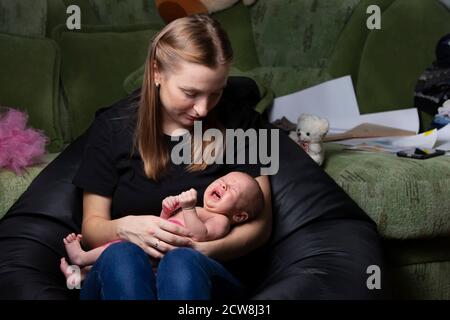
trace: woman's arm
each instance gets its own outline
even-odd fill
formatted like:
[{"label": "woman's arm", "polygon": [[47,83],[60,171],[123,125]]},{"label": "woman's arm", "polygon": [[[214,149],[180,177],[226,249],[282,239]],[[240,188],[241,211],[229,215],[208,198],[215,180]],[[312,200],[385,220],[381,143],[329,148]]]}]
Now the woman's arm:
[{"label": "woman's arm", "polygon": [[95,248],[105,244],[111,241],[119,239],[116,231],[119,220],[111,220],[110,214],[111,198],[98,195],[92,193],[84,192],[83,197],[83,216],[82,225],[83,243],[90,248]]},{"label": "woman's arm", "polygon": [[[186,246],[190,244],[191,240],[186,237],[191,235],[187,229],[164,220],[159,217],[151,215],[139,216],[130,215],[117,219],[111,220],[110,212],[111,202],[111,198],[102,196],[96,194],[85,192],[83,196],[83,212],[82,231],[84,242],[88,247],[95,248],[115,240],[124,240],[132,242],[141,247],[146,253],[155,258],[161,258],[164,253],[176,246]],[[157,249],[153,247],[155,243],[159,243]]]},{"label": "woman's arm", "polygon": [[240,225],[235,226],[228,235],[223,238],[217,240],[204,242],[193,242],[192,247],[206,255],[222,261],[229,260],[245,255],[267,242],[270,236],[272,227],[272,211],[270,185],[269,178],[266,176],[261,176],[256,178],[264,195],[265,206],[263,212],[261,212],[259,216],[249,222],[244,223]]}]

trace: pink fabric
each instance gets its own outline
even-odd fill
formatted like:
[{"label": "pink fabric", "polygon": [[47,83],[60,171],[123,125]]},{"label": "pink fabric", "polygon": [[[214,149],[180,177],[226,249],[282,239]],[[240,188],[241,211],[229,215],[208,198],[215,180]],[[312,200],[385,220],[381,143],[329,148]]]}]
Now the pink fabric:
[{"label": "pink fabric", "polygon": [[29,116],[24,112],[8,108],[2,108],[0,115],[0,168],[5,168],[11,170],[20,175],[25,167],[40,162],[45,152],[45,146],[49,139],[39,130],[25,127]]},{"label": "pink fabric", "polygon": [[172,222],[172,223],[180,225],[180,226],[185,227],[181,222],[182,221],[176,220],[178,219],[169,218],[168,221]]},{"label": "pink fabric", "polygon": [[125,241],[123,240],[114,240],[112,241],[111,241],[107,243],[104,245],[102,245],[106,247],[114,243],[123,242]]}]

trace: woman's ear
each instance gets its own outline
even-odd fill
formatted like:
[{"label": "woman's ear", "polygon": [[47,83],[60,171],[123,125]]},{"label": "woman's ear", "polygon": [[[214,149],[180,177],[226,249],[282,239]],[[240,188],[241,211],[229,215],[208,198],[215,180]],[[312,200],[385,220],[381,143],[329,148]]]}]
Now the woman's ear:
[{"label": "woman's ear", "polygon": [[234,214],[232,217],[233,222],[236,223],[241,223],[247,220],[248,218],[248,213],[244,211],[242,211],[242,212]]}]

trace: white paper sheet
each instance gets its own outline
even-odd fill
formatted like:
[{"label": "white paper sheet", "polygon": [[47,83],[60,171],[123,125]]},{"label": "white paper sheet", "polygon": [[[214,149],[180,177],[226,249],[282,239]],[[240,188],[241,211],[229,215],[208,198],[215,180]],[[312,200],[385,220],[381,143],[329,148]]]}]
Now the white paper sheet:
[{"label": "white paper sheet", "polygon": [[331,80],[307,89],[281,97],[275,98],[273,106],[269,112],[269,121],[272,122],[283,117],[296,124],[301,113],[311,113],[327,119],[330,123],[330,127],[343,128],[344,124],[350,119],[357,119],[359,116],[359,110],[350,75],[336,79]]},{"label": "white paper sheet", "polygon": [[404,148],[422,147],[423,148],[432,148],[435,146],[438,136],[438,130],[434,129],[423,133],[418,135],[399,138],[393,141],[393,145],[397,147]]},{"label": "white paper sheet", "polygon": [[448,124],[442,128],[438,130],[437,141],[440,142],[450,142],[450,124]]},{"label": "white paper sheet", "polygon": [[341,144],[346,146],[346,149],[362,151],[378,152],[391,153],[395,153],[401,150],[406,149],[404,148],[393,145],[393,143],[398,137],[382,137],[380,138],[365,138],[345,140],[330,142],[331,143]]},{"label": "white paper sheet", "polygon": [[445,154],[450,156],[450,142],[445,142],[447,143],[437,144],[435,148],[436,149],[438,149],[443,150],[447,152],[447,153]]},{"label": "white paper sheet", "polygon": [[450,123],[444,127],[438,130],[434,129],[417,135],[405,137],[389,137],[377,138],[355,139],[337,141],[332,143],[342,144],[348,147],[348,149],[361,150],[369,150],[374,151],[394,153],[401,150],[418,147],[431,149],[431,148],[443,150],[447,151],[447,155],[450,155]]},{"label": "white paper sheet", "polygon": [[[356,118],[343,119],[338,122],[344,126],[340,128],[334,127],[330,128],[330,133],[338,133],[346,131],[359,125],[363,123],[369,123],[415,132],[417,133],[419,131],[420,123],[418,113],[416,108],[405,109],[392,111],[383,112],[366,114],[360,115]],[[450,129],[449,134],[450,136]]]},{"label": "white paper sheet", "polygon": [[272,107],[269,111],[269,121],[272,122],[283,117],[296,124],[301,113],[311,113],[326,118],[330,124],[329,134],[345,132],[363,123],[370,123],[416,132],[419,130],[419,118],[416,108],[360,115],[360,113],[350,75],[332,80],[323,83],[288,95],[276,98]]}]

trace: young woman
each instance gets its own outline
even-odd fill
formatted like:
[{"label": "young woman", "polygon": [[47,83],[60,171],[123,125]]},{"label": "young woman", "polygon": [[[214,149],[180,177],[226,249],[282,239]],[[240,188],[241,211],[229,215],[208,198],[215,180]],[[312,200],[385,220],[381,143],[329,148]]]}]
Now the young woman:
[{"label": "young woman", "polygon": [[[223,101],[222,93],[226,85],[233,54],[227,35],[217,22],[206,15],[195,15],[173,21],[156,35],[150,47],[141,91],[113,106],[98,116],[92,125],[81,165],[73,182],[84,190],[82,231],[85,247],[98,247],[114,240],[128,240],[110,245],[101,255],[88,274],[80,293],[81,299],[208,299],[218,296],[235,297],[242,294],[244,289],[239,282],[220,262],[240,257],[268,241],[271,230],[271,200],[268,176],[260,176],[258,165],[212,163],[174,164],[170,157],[171,151],[176,144],[172,139],[178,129],[193,131],[194,121],[201,121],[203,131],[209,128],[225,129],[230,113],[235,120],[241,112],[243,117],[251,116],[250,111],[235,110]],[[201,242],[193,241],[187,229],[159,217],[162,200],[166,197],[194,187],[202,195],[206,187],[217,178],[230,171],[243,171],[255,177],[264,195],[265,206],[263,212],[251,222],[234,227],[227,236],[218,240]],[[193,156],[210,142],[201,141],[190,146]],[[156,276],[152,269],[149,257],[160,260]]]}]

